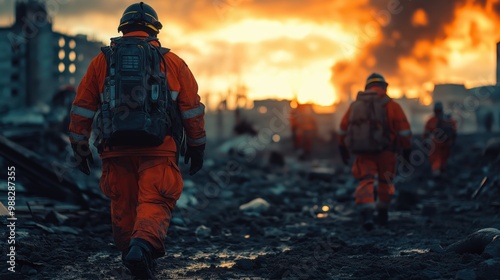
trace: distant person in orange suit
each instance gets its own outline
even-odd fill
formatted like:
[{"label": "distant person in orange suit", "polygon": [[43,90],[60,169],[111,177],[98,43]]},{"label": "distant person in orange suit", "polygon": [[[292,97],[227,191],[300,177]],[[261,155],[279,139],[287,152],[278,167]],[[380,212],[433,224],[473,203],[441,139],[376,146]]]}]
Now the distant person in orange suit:
[{"label": "distant person in orange suit", "polygon": [[291,109],[290,111],[289,120],[292,137],[293,147],[294,149],[298,149],[300,144],[300,138],[299,140],[297,135],[298,121],[298,116],[299,112],[298,108],[298,104],[297,102],[297,107]]},{"label": "distant person in orange suit", "polygon": [[451,153],[451,149],[456,140],[457,132],[457,125],[455,120],[450,115],[444,114],[443,104],[440,102],[436,102],[434,106],[434,115],[427,121],[423,137],[425,141],[431,138],[433,146],[429,153],[429,160],[431,164],[432,173],[435,178],[443,176],[446,171],[447,163]]},{"label": "distant person in orange suit", "polygon": [[[341,121],[339,133],[339,150],[344,164],[349,164],[350,153],[354,153],[356,158],[352,167],[352,173],[359,183],[355,191],[355,203],[361,217],[362,225],[367,231],[374,228],[373,213],[377,209],[379,224],[385,226],[388,221],[388,210],[395,191],[394,178],[396,174],[397,153],[401,152],[405,161],[409,161],[411,150],[411,132],[410,125],[400,105],[391,99],[387,94],[387,83],[382,75],[374,73],[367,78],[365,90],[358,93],[356,100],[350,106]],[[377,200],[375,202],[374,187],[377,181]]]},{"label": "distant person in orange suit", "polygon": [[312,150],[312,146],[315,138],[317,134],[317,125],[313,109],[311,104],[299,104],[296,110],[295,129],[295,135],[297,148],[301,150],[302,154],[300,155],[300,159],[305,159],[310,156]]}]

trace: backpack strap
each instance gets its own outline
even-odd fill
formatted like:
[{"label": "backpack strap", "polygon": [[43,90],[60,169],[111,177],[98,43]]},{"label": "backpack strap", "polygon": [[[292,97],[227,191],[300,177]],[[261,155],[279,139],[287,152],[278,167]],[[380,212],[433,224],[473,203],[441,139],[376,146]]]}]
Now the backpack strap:
[{"label": "backpack strap", "polygon": [[[106,60],[107,65],[110,65],[110,61],[112,53],[113,52],[110,46],[105,46],[107,47],[101,47],[101,51],[104,55]],[[107,67],[107,75],[105,76],[109,76],[110,72],[109,74],[110,67]]]},{"label": "backpack strap", "polygon": [[166,54],[171,50],[168,48],[161,47],[160,50],[161,54],[164,55]]}]

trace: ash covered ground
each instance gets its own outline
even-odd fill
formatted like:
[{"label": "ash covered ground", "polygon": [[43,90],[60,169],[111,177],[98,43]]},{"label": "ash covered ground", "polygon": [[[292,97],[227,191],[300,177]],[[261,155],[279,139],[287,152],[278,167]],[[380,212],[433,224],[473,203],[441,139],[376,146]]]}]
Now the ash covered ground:
[{"label": "ash covered ground", "polygon": [[[498,174],[482,154],[487,141],[498,134],[461,135],[450,160],[449,175],[441,180],[431,180],[427,161],[418,164],[398,178],[397,192],[390,214],[388,227],[376,227],[371,233],[362,229],[354,208],[353,193],[356,183],[351,177],[350,168],[341,166],[335,143],[319,142],[311,158],[300,162],[286,139],[276,146],[259,146],[257,140],[244,137],[222,146],[209,147],[204,171],[192,177],[185,175],[184,193],[177,206],[166,241],[168,255],[158,260],[157,279],[500,279],[500,250],[498,232],[492,229],[483,234],[453,245],[476,231],[487,228],[500,229],[499,208],[500,186],[490,181]],[[34,183],[23,179],[22,170],[18,171],[16,247],[16,273],[9,272],[4,260],[1,266],[0,279],[131,279],[121,262],[120,254],[113,245],[108,201],[96,194],[99,172],[97,167],[91,178],[73,174],[75,180],[88,180],[87,186],[95,195],[86,195],[89,205],[88,210],[56,199],[49,199],[40,194],[35,196],[27,189]],[[475,200],[471,197],[487,174],[490,178]],[[7,232],[1,236],[2,260],[6,258]],[[241,152],[231,150],[236,141],[249,142]],[[9,162],[3,159],[2,168],[6,169]],[[183,173],[187,167],[180,163]]]}]

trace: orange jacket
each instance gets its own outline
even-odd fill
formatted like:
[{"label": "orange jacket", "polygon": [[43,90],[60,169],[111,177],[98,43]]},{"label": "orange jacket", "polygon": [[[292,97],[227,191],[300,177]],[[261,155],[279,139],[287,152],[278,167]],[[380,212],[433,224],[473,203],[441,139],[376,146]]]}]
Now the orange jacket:
[{"label": "orange jacket", "polygon": [[[183,124],[186,131],[188,145],[194,146],[205,144],[206,140],[206,134],[204,128],[204,106],[200,101],[200,97],[198,94],[198,85],[193,75],[185,62],[174,53],[169,52],[164,55],[167,66],[167,73],[168,85],[173,97],[179,107],[182,114]],[[104,84],[107,71],[107,63],[104,55],[101,51],[91,62],[86,73],[79,86],[71,111],[71,120],[69,128],[70,135],[70,139],[72,143],[84,141],[88,141],[92,126],[94,116],[98,109],[99,102],[99,95],[104,89]],[[156,147],[146,147],[142,148],[132,147],[113,147],[112,151],[105,149],[101,155],[101,158],[105,158],[121,156],[144,155],[171,156],[175,154],[176,150],[175,142],[172,137],[166,136],[163,144]],[[124,35],[124,36],[147,37],[147,33],[140,31],[136,31]],[[165,71],[163,63],[160,70]]]},{"label": "orange jacket", "polygon": [[432,136],[433,140],[439,142],[443,142],[443,140],[447,141],[450,140],[454,140],[455,137],[457,132],[457,125],[456,121],[452,118],[446,119],[441,120],[445,122],[449,122],[449,123],[453,129],[453,134],[454,134],[450,139],[437,139],[435,138],[447,137],[444,135],[437,135],[438,132],[435,130],[439,128],[438,127],[439,118],[436,116],[432,116],[426,123],[423,137],[426,138],[430,136]]},{"label": "orange jacket", "polygon": [[[392,147],[396,149],[398,148],[407,149],[411,149],[411,130],[410,125],[408,121],[404,112],[399,104],[391,99],[386,105],[386,109],[390,139],[391,139]],[[349,123],[350,107],[342,118],[340,126],[339,137],[339,144],[345,146],[345,138],[347,134]],[[379,95],[384,95],[387,93],[385,91],[379,88],[371,88],[377,91]]]}]

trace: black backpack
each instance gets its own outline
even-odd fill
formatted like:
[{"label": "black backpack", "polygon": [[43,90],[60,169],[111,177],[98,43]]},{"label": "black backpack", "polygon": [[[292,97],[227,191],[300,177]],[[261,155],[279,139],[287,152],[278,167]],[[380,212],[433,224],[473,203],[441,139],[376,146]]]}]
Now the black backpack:
[{"label": "black backpack", "polygon": [[178,126],[177,117],[180,113],[172,100],[168,87],[166,75],[161,70],[161,62],[167,68],[163,55],[167,53],[169,49],[154,46],[150,42],[158,39],[154,38],[119,37],[111,39],[112,45],[101,49],[105,56],[108,65],[106,78],[104,86],[104,91],[100,96],[100,113],[98,118],[99,134],[97,138],[98,147],[125,146],[147,147],[158,146],[163,143],[165,136],[173,133],[172,125]]},{"label": "black backpack", "polygon": [[351,105],[350,109],[349,122],[345,141],[347,146],[352,153],[374,153],[382,151],[389,147],[391,141],[390,137],[386,109],[386,105],[391,99],[386,95],[382,97],[373,91],[358,92],[357,99]]},{"label": "black backpack", "polygon": [[438,130],[434,132],[441,138],[444,138],[440,140],[454,140],[456,136],[456,132],[450,115],[443,115],[445,116],[438,117],[436,128]]}]

